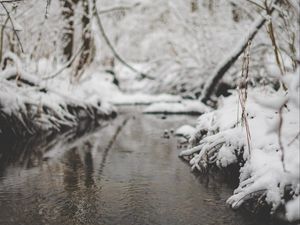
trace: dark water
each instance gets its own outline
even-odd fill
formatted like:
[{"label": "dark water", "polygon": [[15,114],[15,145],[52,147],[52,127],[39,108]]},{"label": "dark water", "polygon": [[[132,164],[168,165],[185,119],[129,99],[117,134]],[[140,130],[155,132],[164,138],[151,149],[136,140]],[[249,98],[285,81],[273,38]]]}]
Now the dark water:
[{"label": "dark water", "polygon": [[208,225],[212,224],[247,225],[270,224],[258,222],[258,219],[233,211],[226,206],[225,202],[232,192],[232,188],[219,175],[200,176],[190,173],[189,167],[178,158],[177,139],[170,134],[170,138],[162,138],[165,129],[174,129],[181,125],[195,121],[195,117],[181,116],[170,116],[164,119],[159,116],[123,114],[107,126],[92,133],[76,138],[66,135],[54,138],[48,137],[41,140],[28,140],[24,142],[19,142],[12,145],[2,141],[0,161],[0,224],[31,225],[51,224],[60,225],[72,224],[127,225]]}]

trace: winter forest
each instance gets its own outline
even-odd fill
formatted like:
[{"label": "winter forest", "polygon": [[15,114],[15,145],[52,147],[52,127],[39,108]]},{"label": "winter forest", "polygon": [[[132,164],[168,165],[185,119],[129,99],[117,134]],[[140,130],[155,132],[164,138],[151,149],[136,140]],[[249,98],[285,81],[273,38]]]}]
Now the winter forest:
[{"label": "winter forest", "polygon": [[269,225],[300,224],[300,113],[300,1],[294,0],[5,0],[0,1],[0,225],[76,224],[101,225],[210,225]]}]

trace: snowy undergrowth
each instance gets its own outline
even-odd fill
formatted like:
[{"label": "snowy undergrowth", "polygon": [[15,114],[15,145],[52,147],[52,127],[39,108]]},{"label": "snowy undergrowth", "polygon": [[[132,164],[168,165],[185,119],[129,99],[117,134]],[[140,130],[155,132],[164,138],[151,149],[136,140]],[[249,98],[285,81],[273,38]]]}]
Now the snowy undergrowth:
[{"label": "snowy undergrowth", "polygon": [[110,105],[103,102],[101,97],[95,93],[92,94],[93,89],[91,84],[98,85],[98,90],[103,82],[95,83],[93,79],[80,85],[76,85],[70,84],[69,80],[58,77],[48,80],[44,80],[37,76],[31,74],[24,70],[20,65],[16,67],[11,66],[0,73],[0,110],[1,128],[0,132],[7,132],[8,130],[16,135],[33,134],[43,131],[53,130],[60,131],[65,128],[69,128],[77,126],[80,122],[87,119],[96,121],[99,119],[109,118],[114,113],[114,109]]},{"label": "snowy undergrowth", "polygon": [[222,104],[219,109],[205,114],[199,117],[196,131],[189,140],[190,145],[188,149],[181,152],[180,156],[188,160],[192,168],[202,171],[213,165],[223,168],[235,163],[240,163],[240,184],[235,190],[233,194],[227,201],[233,208],[237,208],[250,199],[256,199],[262,200],[271,206],[271,213],[276,213],[280,207],[285,209],[285,217],[290,221],[300,220],[300,201],[299,196],[300,192],[299,135],[299,70],[297,73],[288,75],[283,79],[288,91],[281,90],[276,92],[268,88],[264,88],[248,90],[248,98],[246,104],[246,120],[241,118],[242,110],[239,104],[238,93],[223,99]]}]

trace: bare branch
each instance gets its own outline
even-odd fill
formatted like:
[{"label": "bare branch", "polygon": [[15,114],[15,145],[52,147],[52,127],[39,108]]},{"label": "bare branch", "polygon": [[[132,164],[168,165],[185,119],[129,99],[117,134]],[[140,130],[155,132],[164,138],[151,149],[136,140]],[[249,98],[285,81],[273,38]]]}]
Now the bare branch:
[{"label": "bare branch", "polygon": [[51,2],[51,0],[47,0],[46,7],[45,16],[46,20],[48,17],[48,13]]},{"label": "bare branch", "polygon": [[84,45],[83,47],[83,43],[80,48],[78,48],[74,55],[73,55],[69,61],[64,64],[66,65],[64,65],[51,75],[48,76],[43,78],[43,80],[46,80],[51,79],[57,76],[72,64],[76,58],[80,53],[83,49]]},{"label": "bare branch", "polygon": [[135,73],[136,73],[140,75],[143,80],[143,78],[147,78],[153,80],[154,80],[154,78],[146,74],[139,71],[127,63],[118,53],[113,46],[105,32],[101,19],[96,6],[96,3],[94,2],[93,14],[96,18],[96,21],[100,30],[101,33],[106,43],[111,50],[115,57],[120,62],[125,66]]},{"label": "bare branch", "polygon": [[0,0],[1,5],[3,3],[13,3],[25,1],[23,0]]},{"label": "bare branch", "polygon": [[[249,41],[252,41],[260,29],[263,27],[267,20],[266,17],[261,17],[256,20],[253,24],[253,26],[250,30],[248,34],[244,37],[238,45],[238,48],[234,49],[233,50],[228,56],[228,57],[224,59],[216,69],[209,80],[206,83],[201,96],[200,98],[203,103],[207,103],[210,99],[212,94],[213,94],[215,89],[219,82],[240,56],[246,49],[248,45]],[[268,15],[271,15],[275,9],[274,5],[279,1],[277,0],[272,7],[268,10]]]},{"label": "bare branch", "polygon": [[120,11],[129,10],[135,7],[140,5],[140,3],[135,3],[135,4],[128,6],[116,6],[109,8],[101,10],[100,9],[98,13],[100,14],[104,14],[109,13],[116,11]]},{"label": "bare branch", "polygon": [[278,135],[278,139],[279,145],[281,152],[281,160],[283,167],[284,172],[287,172],[285,165],[284,159],[285,161],[285,153],[282,141],[282,131],[283,121],[283,117],[282,112],[284,108],[286,105],[287,101],[280,107],[279,112],[279,122]]},{"label": "bare branch", "polygon": [[21,50],[22,52],[23,54],[24,52],[23,47],[19,37],[16,29],[15,28],[14,23],[12,19],[8,10],[3,2],[0,2],[0,3],[4,9],[8,17],[13,29],[13,31],[15,34]]}]

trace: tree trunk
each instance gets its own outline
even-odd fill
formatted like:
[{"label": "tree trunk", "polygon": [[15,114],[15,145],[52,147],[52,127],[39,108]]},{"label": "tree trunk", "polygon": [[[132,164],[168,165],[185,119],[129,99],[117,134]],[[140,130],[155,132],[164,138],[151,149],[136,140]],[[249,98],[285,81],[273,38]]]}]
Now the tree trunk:
[{"label": "tree trunk", "polygon": [[65,61],[69,61],[71,59],[73,52],[74,32],[74,20],[73,22],[74,14],[74,7],[76,3],[76,0],[61,0],[63,9],[62,12],[63,19],[65,22],[63,30],[62,43],[63,41],[63,51],[64,59]]},{"label": "tree trunk", "polygon": [[92,45],[91,23],[90,9],[89,2],[88,0],[84,0],[82,1],[83,11],[83,15],[81,20],[82,22],[82,38],[81,36],[82,42],[82,50],[80,56],[80,57],[75,73],[75,77],[80,77],[83,71],[82,71],[85,65],[88,64],[90,58]]},{"label": "tree trunk", "polygon": [[199,6],[198,5],[198,0],[191,0],[191,12],[196,12],[197,11]]}]

